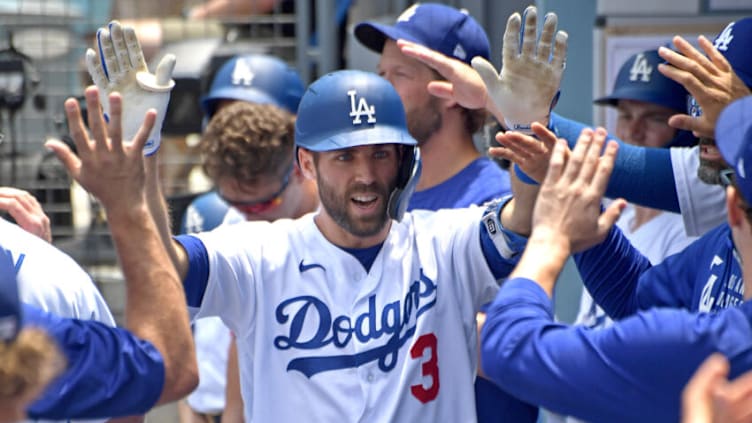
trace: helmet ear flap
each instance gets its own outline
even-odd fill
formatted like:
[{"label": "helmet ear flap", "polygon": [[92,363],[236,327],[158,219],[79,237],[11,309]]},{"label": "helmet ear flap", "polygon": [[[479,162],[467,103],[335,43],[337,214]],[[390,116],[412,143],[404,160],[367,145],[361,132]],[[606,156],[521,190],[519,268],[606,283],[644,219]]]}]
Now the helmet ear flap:
[{"label": "helmet ear flap", "polygon": [[416,146],[402,145],[400,161],[395,187],[390,196],[388,204],[388,216],[400,222],[407,208],[410,198],[414,192],[422,169],[422,165],[419,148]]}]

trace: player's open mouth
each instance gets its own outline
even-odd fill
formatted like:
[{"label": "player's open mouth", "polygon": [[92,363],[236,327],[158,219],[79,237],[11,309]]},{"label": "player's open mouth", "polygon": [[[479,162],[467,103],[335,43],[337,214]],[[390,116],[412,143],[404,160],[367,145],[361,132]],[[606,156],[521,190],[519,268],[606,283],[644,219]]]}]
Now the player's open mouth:
[{"label": "player's open mouth", "polygon": [[375,207],[379,197],[374,194],[370,195],[366,194],[359,194],[351,197],[351,201],[359,208],[363,209],[367,209]]}]

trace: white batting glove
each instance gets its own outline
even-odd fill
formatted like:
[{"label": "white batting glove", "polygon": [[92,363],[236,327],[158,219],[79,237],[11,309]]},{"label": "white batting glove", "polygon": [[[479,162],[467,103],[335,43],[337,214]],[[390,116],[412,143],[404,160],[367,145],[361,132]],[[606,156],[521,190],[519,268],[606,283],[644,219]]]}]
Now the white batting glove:
[{"label": "white batting glove", "polygon": [[536,46],[537,8],[530,6],[523,13],[525,22],[521,29],[521,18],[518,12],[509,17],[505,31],[502,52],[503,63],[499,75],[491,63],[479,56],[472,59],[472,67],[479,73],[485,84],[490,97],[503,116],[507,129],[531,133],[531,124],[536,121],[546,125],[551,111],[557,99],[562,75],[564,71],[568,36],[566,32],[557,30],[557,16],[553,13],[548,13],[545,18],[540,38]]},{"label": "white batting glove", "polygon": [[149,73],[139,41],[133,28],[129,26],[122,26],[118,21],[111,21],[107,28],[100,28],[97,33],[97,45],[98,53],[91,49],[86,51],[86,64],[93,81],[98,88],[101,102],[104,109],[105,120],[109,121],[109,95],[113,92],[119,92],[123,100],[123,139],[132,140],[142,124],[146,111],[153,108],[157,111],[157,120],[144,148],[144,155],[148,156],[156,153],[160,145],[162,124],[165,116],[171,90],[175,83],[171,78],[175,63],[175,55],[167,54],[158,64],[155,74]]}]

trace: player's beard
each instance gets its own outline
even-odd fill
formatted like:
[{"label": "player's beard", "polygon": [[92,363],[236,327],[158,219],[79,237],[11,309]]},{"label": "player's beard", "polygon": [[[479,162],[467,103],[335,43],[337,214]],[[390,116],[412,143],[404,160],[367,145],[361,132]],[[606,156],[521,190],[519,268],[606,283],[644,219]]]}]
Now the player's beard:
[{"label": "player's beard", "polygon": [[418,145],[422,145],[441,128],[443,122],[439,107],[439,98],[431,96],[428,102],[421,107],[414,108],[407,113],[407,121],[408,131],[413,138],[418,142]]},{"label": "player's beard", "polygon": [[[721,185],[720,176],[720,171],[729,167],[725,162],[721,162],[705,159],[700,154],[699,165],[697,171],[698,178],[706,184],[717,185]],[[715,140],[706,138],[700,138],[698,142],[701,150],[703,145],[717,148],[716,145]]]},{"label": "player's beard", "polygon": [[[375,182],[369,185],[357,184],[349,187],[344,195],[340,195],[334,187],[324,181],[320,176],[317,180],[321,204],[326,211],[337,224],[348,232],[359,237],[368,237],[378,234],[388,222],[387,205],[389,194],[395,185],[392,181],[387,187]],[[376,212],[366,217],[355,217],[350,211],[352,201],[351,198],[359,193],[377,194],[379,204]]]}]

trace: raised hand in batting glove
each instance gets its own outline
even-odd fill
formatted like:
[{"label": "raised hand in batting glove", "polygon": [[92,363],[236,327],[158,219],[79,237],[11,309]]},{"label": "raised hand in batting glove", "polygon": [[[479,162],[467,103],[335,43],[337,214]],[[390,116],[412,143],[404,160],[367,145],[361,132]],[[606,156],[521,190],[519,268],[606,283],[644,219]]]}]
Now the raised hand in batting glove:
[{"label": "raised hand in batting glove", "polygon": [[[493,65],[481,57],[472,58],[472,66],[480,75],[486,86],[490,97],[503,116],[507,129],[531,133],[531,122],[539,122],[547,126],[550,112],[558,98],[559,89],[565,63],[568,35],[563,31],[557,31],[557,16],[552,13],[546,15],[539,41],[536,44],[537,9],[530,5],[524,12],[522,17],[517,13],[512,14],[508,20],[504,36],[502,52],[502,67],[498,75]],[[524,18],[524,25],[520,24]]]},{"label": "raised hand in batting glove", "polygon": [[100,28],[97,32],[97,52],[89,48],[86,53],[87,68],[94,83],[98,88],[105,119],[109,120],[110,113],[108,95],[114,92],[119,92],[124,106],[123,121],[123,138],[131,141],[140,128],[147,110],[154,108],[157,112],[157,120],[147,140],[143,153],[148,156],[156,153],[160,145],[162,124],[165,116],[171,90],[175,85],[171,77],[175,64],[175,56],[171,54],[165,55],[158,65],[154,74],[150,73],[147,67],[140,44],[133,28],[128,26],[122,26],[118,21],[111,21],[107,28]]}]

